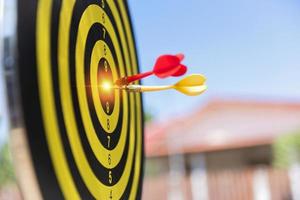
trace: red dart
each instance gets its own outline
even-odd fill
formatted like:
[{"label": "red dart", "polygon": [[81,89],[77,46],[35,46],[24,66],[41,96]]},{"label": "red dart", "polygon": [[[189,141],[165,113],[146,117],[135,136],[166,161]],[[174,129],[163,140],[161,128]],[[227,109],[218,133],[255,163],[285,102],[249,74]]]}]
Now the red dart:
[{"label": "red dart", "polygon": [[[185,74],[187,70],[187,67],[186,66],[181,64],[181,65],[177,72],[172,75],[172,76],[176,77],[181,76]],[[181,62],[184,58],[184,54],[179,54],[175,55],[180,59]]]},{"label": "red dart", "polygon": [[188,68],[184,65],[180,65],[180,67],[177,72],[175,72],[172,76],[176,77],[181,76],[186,73],[187,69]]},{"label": "red dart", "polygon": [[187,67],[179,63],[184,59],[184,54],[178,54],[176,55],[163,55],[158,57],[152,71],[150,71],[126,77],[123,77],[117,80],[116,83],[118,85],[127,85],[132,82],[144,78],[153,74],[160,78],[165,78],[171,76],[180,76],[186,73],[187,69]]},{"label": "red dart", "polygon": [[179,54],[176,55],[176,57],[178,57],[181,62],[184,58],[184,54],[179,53]]}]

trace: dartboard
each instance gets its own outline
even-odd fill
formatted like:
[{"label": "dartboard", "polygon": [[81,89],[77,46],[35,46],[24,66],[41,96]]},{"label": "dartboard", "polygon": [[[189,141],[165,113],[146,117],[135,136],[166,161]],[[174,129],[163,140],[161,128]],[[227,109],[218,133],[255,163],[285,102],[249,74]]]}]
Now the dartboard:
[{"label": "dartboard", "polygon": [[126,1],[100,0],[94,1],[76,0],[19,0],[17,15],[17,35],[18,75],[21,107],[25,130],[35,175],[37,179],[39,190],[44,199],[140,199],[143,169],[143,116],[141,94],[129,92],[103,87],[106,84],[113,84],[118,78],[138,73],[138,67],[134,40]]}]

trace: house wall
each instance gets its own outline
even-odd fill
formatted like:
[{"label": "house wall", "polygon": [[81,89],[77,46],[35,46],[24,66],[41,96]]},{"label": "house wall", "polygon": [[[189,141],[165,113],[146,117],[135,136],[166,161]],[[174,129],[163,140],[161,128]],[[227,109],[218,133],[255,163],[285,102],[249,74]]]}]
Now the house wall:
[{"label": "house wall", "polygon": [[272,149],[270,145],[261,145],[263,146],[259,146],[248,148],[237,149],[222,151],[210,152],[205,154],[206,165],[207,169],[213,170],[226,169],[232,169],[245,167],[249,167],[257,165],[270,165],[272,162]]},{"label": "house wall", "polygon": [[[144,179],[143,192],[143,199],[150,200],[155,196],[156,200],[173,199],[208,199],[217,200],[222,199],[226,200],[241,199],[259,199],[261,196],[264,199],[291,199],[292,195],[288,169],[281,169],[273,168],[272,164],[272,149],[270,145],[263,145],[249,148],[193,154],[185,155],[184,160],[185,170],[182,176],[175,179],[171,177],[179,174],[177,173],[170,173],[172,167],[168,166],[173,163],[168,161],[168,157],[160,157],[147,159],[146,166],[146,175]],[[204,165],[204,159],[206,167]]]},{"label": "house wall", "polygon": [[[262,145],[260,146],[237,149],[228,150],[211,152],[205,153],[200,154],[204,156],[205,161],[206,169],[212,170],[233,169],[247,167],[251,167],[257,165],[271,165],[273,156],[272,153],[272,149],[271,145]],[[146,158],[145,167],[145,176],[153,176],[166,173],[169,171],[169,163],[167,155],[162,157],[156,157]],[[191,162],[194,158],[196,156],[201,153],[195,153],[197,154],[191,154],[185,155],[185,161],[184,159],[186,171],[189,172],[191,168]]]}]

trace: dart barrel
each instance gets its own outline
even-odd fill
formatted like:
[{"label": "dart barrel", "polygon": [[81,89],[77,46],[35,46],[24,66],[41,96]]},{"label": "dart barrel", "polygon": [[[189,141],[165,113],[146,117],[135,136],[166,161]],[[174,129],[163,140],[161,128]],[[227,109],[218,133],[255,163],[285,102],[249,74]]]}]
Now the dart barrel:
[{"label": "dart barrel", "polygon": [[[22,159],[15,155],[15,161],[21,184],[24,195],[29,192],[24,179],[34,179],[33,190],[44,199],[140,199],[141,195],[144,153],[143,148],[143,113],[141,93],[128,93],[122,90],[111,90],[101,86],[107,84],[111,84],[121,77],[128,76],[138,73],[138,66],[135,45],[126,1],[101,0],[95,1],[54,0],[26,1],[18,0],[17,5],[17,22],[15,56],[16,63],[12,68],[14,76],[9,77],[7,81],[13,82],[13,102],[11,108],[11,113],[16,113],[18,117],[12,124],[13,135],[18,135],[25,150],[21,152],[14,148],[14,152],[26,154]],[[27,166],[30,175],[22,175],[22,163]]]}]

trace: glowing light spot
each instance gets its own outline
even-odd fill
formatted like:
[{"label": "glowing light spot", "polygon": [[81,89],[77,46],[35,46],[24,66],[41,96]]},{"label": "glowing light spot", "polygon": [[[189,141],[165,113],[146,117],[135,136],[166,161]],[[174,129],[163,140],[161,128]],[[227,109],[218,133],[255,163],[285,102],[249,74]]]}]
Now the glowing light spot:
[{"label": "glowing light spot", "polygon": [[112,86],[110,82],[104,81],[106,82],[103,82],[101,87],[104,89],[102,90],[109,91],[112,89]]}]

